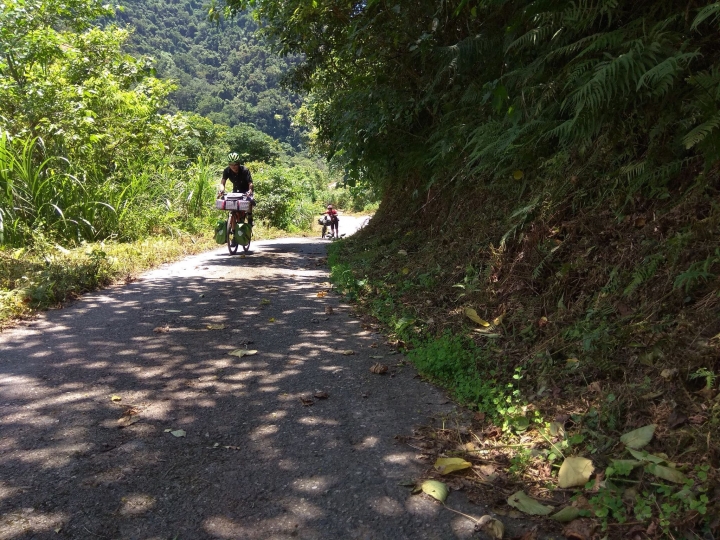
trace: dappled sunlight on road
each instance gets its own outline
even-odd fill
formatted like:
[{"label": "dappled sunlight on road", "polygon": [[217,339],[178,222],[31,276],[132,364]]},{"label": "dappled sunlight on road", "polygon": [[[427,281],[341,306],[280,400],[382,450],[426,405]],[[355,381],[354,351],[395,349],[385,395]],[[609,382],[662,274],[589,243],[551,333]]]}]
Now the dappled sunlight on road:
[{"label": "dappled sunlight on road", "polygon": [[72,538],[449,538],[451,516],[438,513],[438,505],[424,497],[414,497],[398,482],[421,473],[416,454],[392,439],[444,406],[445,396],[414,378],[409,368],[400,365],[387,377],[368,372],[378,354],[394,366],[399,359],[333,294],[317,296],[330,290],[322,265],[323,246],[311,240],[258,243],[250,255],[230,257],[219,251],[148,273],[136,283],[87,297],[67,309],[51,312],[35,323],[0,336],[0,539],[49,538],[61,533]]}]

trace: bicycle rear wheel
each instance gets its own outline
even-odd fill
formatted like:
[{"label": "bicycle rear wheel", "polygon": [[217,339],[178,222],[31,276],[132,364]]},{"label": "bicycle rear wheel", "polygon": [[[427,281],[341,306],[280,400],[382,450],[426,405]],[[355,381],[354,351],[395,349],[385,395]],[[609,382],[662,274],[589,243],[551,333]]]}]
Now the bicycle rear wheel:
[{"label": "bicycle rear wheel", "polygon": [[228,218],[227,223],[227,242],[228,250],[231,255],[236,254],[239,246],[235,241],[234,238],[234,232],[236,221],[235,213],[231,212]]}]

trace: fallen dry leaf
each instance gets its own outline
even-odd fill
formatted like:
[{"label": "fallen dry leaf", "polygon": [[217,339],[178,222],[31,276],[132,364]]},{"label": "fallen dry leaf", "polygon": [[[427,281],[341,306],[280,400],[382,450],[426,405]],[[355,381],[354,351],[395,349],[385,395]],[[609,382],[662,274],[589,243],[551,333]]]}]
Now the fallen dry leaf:
[{"label": "fallen dry leaf", "polygon": [[549,514],[553,511],[552,507],[542,504],[538,501],[530,497],[522,491],[518,491],[507,499],[509,505],[527,514],[534,515],[542,515],[544,516]]},{"label": "fallen dry leaf", "polygon": [[558,476],[559,486],[562,488],[568,488],[585,485],[594,471],[594,467],[591,460],[580,457],[567,457],[564,461],[559,471]]},{"label": "fallen dry leaf", "polygon": [[330,315],[334,313],[334,311],[332,307],[330,306],[326,306],[325,309],[325,314]]},{"label": "fallen dry leaf", "polygon": [[388,366],[380,363],[378,362],[373,365],[370,369],[371,372],[375,374],[385,374],[388,370]]},{"label": "fallen dry leaf", "polygon": [[689,418],[681,411],[676,408],[671,413],[668,419],[668,427],[671,429],[676,429],[682,426],[688,422]]},{"label": "fallen dry leaf", "polygon": [[123,428],[128,427],[133,424],[138,422],[140,420],[139,417],[135,416],[124,416],[117,420],[118,426],[118,428]]},{"label": "fallen dry leaf", "polygon": [[177,438],[184,437],[186,436],[186,434],[185,430],[180,429],[171,431],[170,430],[170,434]]},{"label": "fallen dry leaf", "polygon": [[320,399],[325,399],[329,398],[329,394],[327,392],[323,391],[316,391],[314,395],[315,398]]},{"label": "fallen dry leaf", "polygon": [[309,397],[302,396],[301,395],[300,400],[303,406],[310,406],[314,404],[314,400],[313,399]]},{"label": "fallen dry leaf", "polygon": [[474,322],[484,327],[489,327],[490,323],[480,318],[475,310],[471,308],[465,308],[464,312],[467,318],[471,319]]},{"label": "fallen dry leaf", "polygon": [[325,291],[319,291],[316,296],[320,298],[325,298],[323,297],[327,296],[327,292]]},{"label": "fallen dry leaf", "polygon": [[438,458],[434,465],[435,469],[442,475],[449,474],[456,471],[466,469],[472,467],[472,463],[469,462],[461,458]]},{"label": "fallen dry leaf", "polygon": [[596,527],[595,523],[589,519],[579,519],[573,521],[564,528],[563,533],[568,540],[591,540]]},{"label": "fallen dry leaf", "polygon": [[343,355],[350,356],[348,355],[353,355],[356,353],[352,350],[345,350],[340,353]]},{"label": "fallen dry leaf", "polygon": [[226,328],[226,325],[224,324],[209,324],[205,326],[207,327],[206,328],[210,330],[221,330]]},{"label": "fallen dry leaf", "polygon": [[594,381],[594,382],[589,385],[588,384],[587,390],[588,392],[597,393],[601,393],[602,391],[601,385],[599,381]]},{"label": "fallen dry leaf", "polygon": [[167,325],[160,327],[153,328],[153,332],[158,333],[166,333],[170,332],[170,327]]},{"label": "fallen dry leaf", "polygon": [[122,400],[122,397],[118,395],[112,395],[110,399],[114,402],[118,402]]},{"label": "fallen dry leaf", "polygon": [[421,490],[425,493],[431,496],[442,503],[444,503],[449,493],[449,489],[445,483],[434,480],[426,480],[421,486]]},{"label": "fallen dry leaf", "polygon": [[240,357],[256,355],[258,351],[256,350],[236,350],[229,353],[227,354]]},{"label": "fallen dry leaf", "polygon": [[535,527],[525,532],[520,536],[517,537],[513,540],[537,540],[538,529],[539,528]]},{"label": "fallen dry leaf", "polygon": [[476,522],[476,528],[485,532],[487,535],[496,540],[502,539],[504,534],[504,526],[502,522],[488,515],[484,515]]}]

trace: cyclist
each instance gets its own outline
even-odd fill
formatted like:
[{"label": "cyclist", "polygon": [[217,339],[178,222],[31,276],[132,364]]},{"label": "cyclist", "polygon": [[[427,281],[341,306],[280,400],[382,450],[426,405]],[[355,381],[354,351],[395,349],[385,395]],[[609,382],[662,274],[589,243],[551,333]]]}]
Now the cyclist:
[{"label": "cyclist", "polygon": [[334,209],[332,204],[327,205],[327,210],[326,214],[330,217],[331,221],[331,230],[335,238],[339,238],[339,233],[338,231],[339,227],[339,223],[338,212]]},{"label": "cyclist", "polygon": [[256,203],[253,197],[253,183],[250,171],[240,163],[240,157],[238,153],[234,152],[230,152],[227,156],[229,164],[223,171],[222,176],[221,183],[224,192],[226,182],[228,179],[232,182],[233,188],[233,192],[238,193],[246,193],[251,201],[251,208],[248,214],[248,224],[252,227],[253,221],[252,208]]}]

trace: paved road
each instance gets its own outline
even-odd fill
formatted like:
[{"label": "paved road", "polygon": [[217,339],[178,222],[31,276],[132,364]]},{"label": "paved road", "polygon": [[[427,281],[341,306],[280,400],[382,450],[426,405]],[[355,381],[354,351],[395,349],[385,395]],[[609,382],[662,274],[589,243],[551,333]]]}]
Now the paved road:
[{"label": "paved road", "polygon": [[[134,283],[88,295],[65,309],[48,312],[31,324],[0,334],[0,539],[110,538],[115,539],[451,539],[471,536],[472,524],[422,495],[411,495],[403,480],[420,478],[428,465],[419,462],[416,450],[394,440],[397,435],[410,434],[412,427],[452,413],[452,406],[441,392],[414,377],[412,369],[401,365],[393,376],[370,373],[373,362],[400,363],[382,337],[364,326],[339,296],[329,291],[323,260],[326,244],[318,239],[286,239],[256,243],[248,256],[229,256],[223,248],[152,271]],[[458,509],[471,511],[457,492],[449,500]],[[256,355],[240,357],[228,353],[257,349]],[[329,394],[327,400],[311,397],[319,391]],[[341,221],[347,233],[353,220]]]}]

